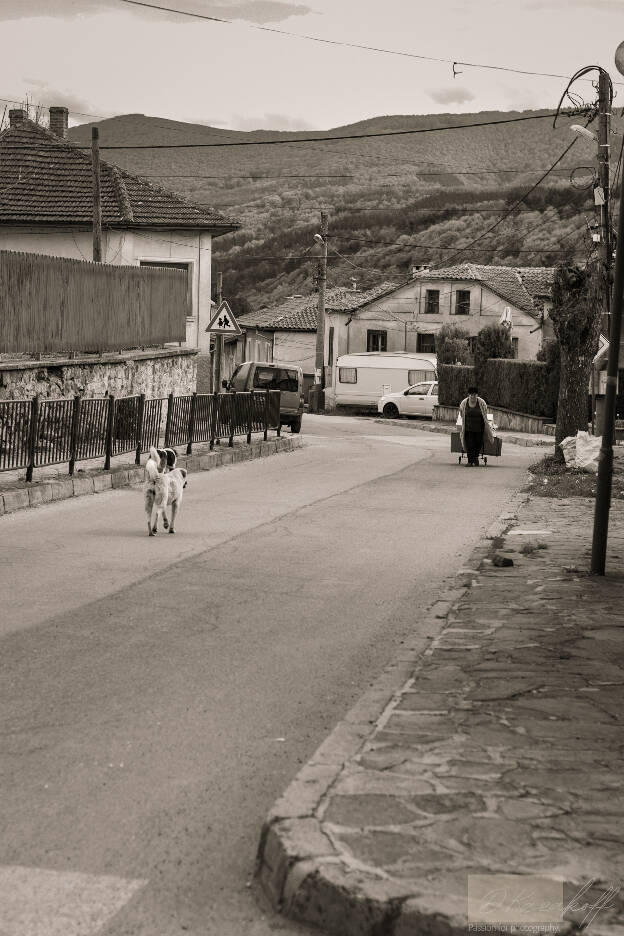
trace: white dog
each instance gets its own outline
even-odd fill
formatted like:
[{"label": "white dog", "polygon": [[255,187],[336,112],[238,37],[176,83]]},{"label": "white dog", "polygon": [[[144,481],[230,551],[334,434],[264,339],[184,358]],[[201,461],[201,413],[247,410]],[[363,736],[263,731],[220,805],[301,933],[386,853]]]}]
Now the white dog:
[{"label": "white dog", "polygon": [[149,536],[157,534],[158,519],[160,515],[164,515],[165,509],[168,503],[169,493],[169,477],[168,464],[171,460],[175,466],[176,452],[170,449],[158,449],[152,445],[150,449],[150,456],[145,466],[146,478],[144,489],[146,511]]},{"label": "white dog", "polygon": [[163,515],[163,524],[165,529],[169,528],[169,533],[174,535],[176,515],[181,506],[184,490],[187,484],[187,470],[183,468],[175,468],[166,475],[169,482],[167,504],[171,506],[171,520],[169,525],[165,511]]}]

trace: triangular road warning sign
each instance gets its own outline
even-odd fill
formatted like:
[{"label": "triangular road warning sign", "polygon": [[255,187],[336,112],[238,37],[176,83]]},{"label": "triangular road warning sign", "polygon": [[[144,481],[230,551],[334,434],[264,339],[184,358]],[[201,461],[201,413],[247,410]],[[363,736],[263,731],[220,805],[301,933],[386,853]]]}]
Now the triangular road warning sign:
[{"label": "triangular road warning sign", "polygon": [[227,301],[223,300],[218,307],[205,331],[219,334],[240,335],[242,332],[232,313]]}]

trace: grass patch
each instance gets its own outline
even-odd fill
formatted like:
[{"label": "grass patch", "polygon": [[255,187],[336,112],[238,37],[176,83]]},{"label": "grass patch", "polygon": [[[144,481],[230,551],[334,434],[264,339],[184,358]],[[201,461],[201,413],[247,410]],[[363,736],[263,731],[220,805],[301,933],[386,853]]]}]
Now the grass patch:
[{"label": "grass patch", "polygon": [[[560,498],[579,497],[595,497],[596,491],[597,476],[579,469],[566,467],[564,463],[555,462],[553,455],[548,455],[529,468],[532,478],[525,490],[535,496]],[[612,492],[612,498],[624,499],[624,452],[617,447],[614,450],[614,462]]]}]

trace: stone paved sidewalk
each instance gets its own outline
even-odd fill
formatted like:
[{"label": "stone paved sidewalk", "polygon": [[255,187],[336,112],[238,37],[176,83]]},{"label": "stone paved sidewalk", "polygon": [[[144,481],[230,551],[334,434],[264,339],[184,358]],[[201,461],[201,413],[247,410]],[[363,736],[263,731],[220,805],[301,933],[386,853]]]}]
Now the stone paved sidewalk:
[{"label": "stone paved sidewalk", "polygon": [[[567,924],[557,931],[576,931],[584,922],[592,933],[624,934],[624,893],[616,891],[624,876],[624,768],[622,720],[624,677],[623,583],[624,519],[621,502],[614,501],[611,512],[607,577],[588,576],[594,501],[579,499],[561,500],[518,498],[515,518],[501,518],[506,535],[482,544],[472,558],[481,571],[462,573],[472,586],[452,593],[432,609],[430,625],[440,633],[417,659],[409,647],[329,737],[275,805],[265,823],[259,849],[258,880],[283,913],[341,936],[445,936],[466,932],[468,875],[509,874],[528,882],[531,875],[562,882]],[[485,558],[488,546],[513,559],[513,567],[497,567]]]}]

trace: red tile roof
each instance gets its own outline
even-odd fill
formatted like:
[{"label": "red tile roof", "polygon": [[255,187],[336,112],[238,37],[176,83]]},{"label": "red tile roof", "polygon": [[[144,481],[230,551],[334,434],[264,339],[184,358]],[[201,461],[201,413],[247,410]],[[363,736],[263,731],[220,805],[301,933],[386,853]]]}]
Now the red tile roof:
[{"label": "red tile roof", "polygon": [[[312,295],[292,297],[273,307],[246,314],[236,319],[241,326],[254,327],[269,330],[316,331],[318,295],[316,293]],[[325,301],[326,311],[354,311],[381,296],[394,292],[397,288],[396,284],[385,283],[379,286],[363,291],[337,287],[327,291]]]},{"label": "red tile roof", "polygon": [[[88,224],[92,222],[93,186],[90,152],[82,150],[28,119],[24,119],[0,133],[0,224]],[[217,235],[240,229],[240,223],[206,207],[195,206],[182,197],[101,160],[101,183],[102,225],[108,227],[181,228],[208,230]]]},{"label": "red tile roof", "polygon": [[433,270],[422,270],[413,278],[423,280],[455,280],[480,282],[502,298],[510,302],[519,309],[534,314],[539,307],[539,300],[551,296],[555,269],[542,267],[512,267],[481,265],[470,263],[465,263],[452,267]]}]

